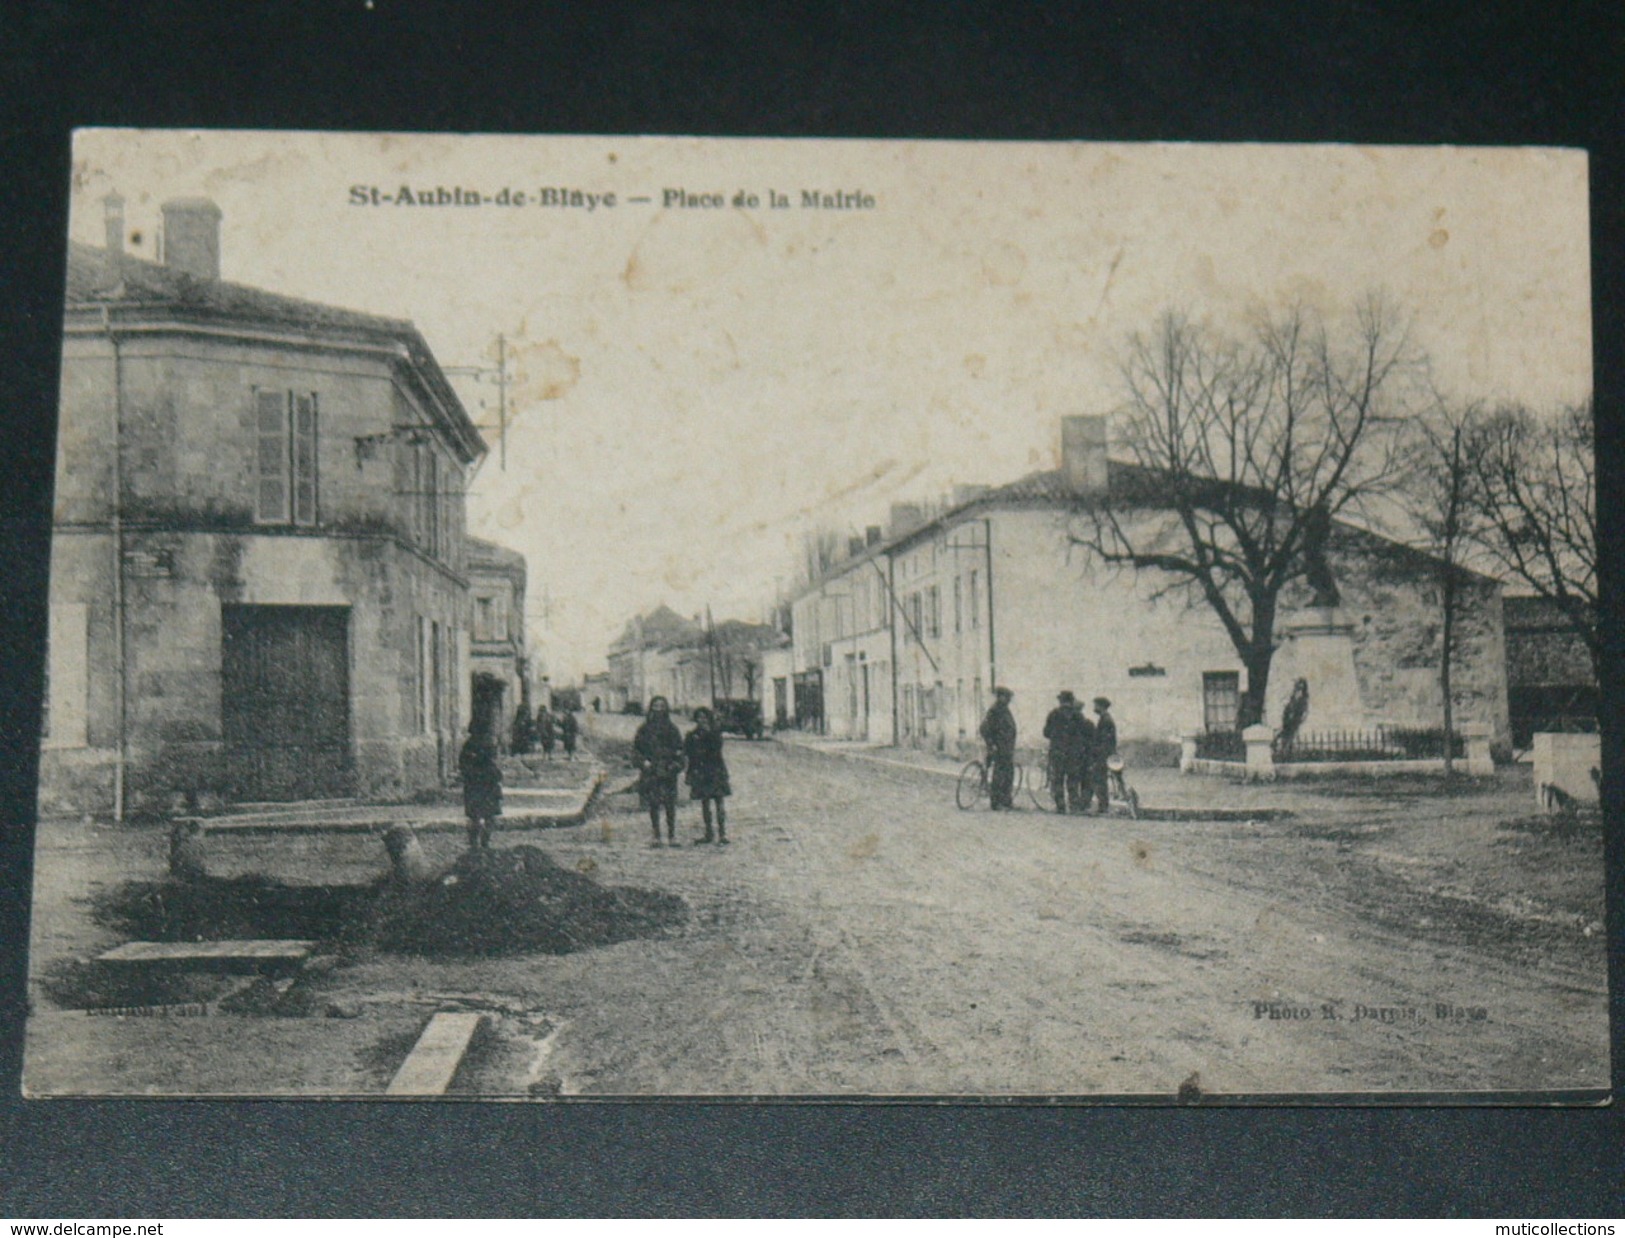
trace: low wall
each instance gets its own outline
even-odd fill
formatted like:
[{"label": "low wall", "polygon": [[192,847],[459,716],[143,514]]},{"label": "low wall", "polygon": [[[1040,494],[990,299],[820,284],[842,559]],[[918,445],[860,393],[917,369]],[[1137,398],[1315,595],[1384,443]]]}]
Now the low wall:
[{"label": "low wall", "polygon": [[1599,734],[1541,732],[1534,735],[1532,748],[1536,797],[1541,807],[1551,809],[1600,802],[1599,783],[1601,764],[1601,738]]}]

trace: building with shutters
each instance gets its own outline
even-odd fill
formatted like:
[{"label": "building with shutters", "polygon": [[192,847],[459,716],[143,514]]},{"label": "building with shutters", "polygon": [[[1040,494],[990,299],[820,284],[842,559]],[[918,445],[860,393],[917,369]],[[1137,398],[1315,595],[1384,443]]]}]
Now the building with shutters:
[{"label": "building with shutters", "polygon": [[221,280],[220,211],[204,199],[164,204],[164,262],[151,263],[123,253],[122,203],[110,198],[106,248],[69,248],[51,570],[48,675],[40,783],[41,813],[129,814],[222,803],[405,793],[438,783],[452,767],[470,709],[469,600],[464,512],[465,480],[486,447],[421,335],[410,322],[310,303]]},{"label": "building with shutters", "polygon": [[[845,556],[792,601],[794,722],[837,738],[955,751],[972,750],[995,685],[1010,686],[1022,747],[1041,748],[1044,721],[1060,689],[1111,699],[1121,741],[1159,745],[1171,761],[1180,735],[1235,732],[1247,672],[1213,610],[1158,571],[1104,565],[1081,544],[1091,505],[1108,496],[1130,521],[1163,522],[1170,517],[1147,473],[1109,456],[1105,416],[1065,417],[1060,468],[1031,474],[999,487],[962,487],[934,512],[912,504],[895,506],[888,526],[850,540]],[[1275,724],[1298,677],[1310,683],[1309,730],[1355,731],[1379,725],[1428,728],[1441,726],[1439,589],[1435,562],[1417,551],[1339,521],[1330,534],[1326,561],[1342,595],[1336,608],[1319,607],[1302,581],[1282,594],[1265,716]],[[1499,582],[1471,573],[1462,586],[1453,664],[1457,724],[1487,724],[1496,740],[1508,737],[1507,659]]]},{"label": "building with shutters", "polygon": [[517,709],[533,710],[525,636],[526,560],[520,553],[481,539],[466,538],[465,558],[470,594],[470,717],[477,726],[489,726],[502,741],[510,739]]}]

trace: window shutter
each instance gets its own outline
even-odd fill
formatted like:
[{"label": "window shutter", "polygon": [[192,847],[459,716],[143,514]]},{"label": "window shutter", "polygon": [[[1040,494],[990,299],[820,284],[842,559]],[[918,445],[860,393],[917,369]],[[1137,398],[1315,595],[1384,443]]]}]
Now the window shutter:
[{"label": "window shutter", "polygon": [[256,390],[255,395],[256,437],[256,520],[265,523],[284,523],[289,517],[288,407],[286,393],[281,391]]},{"label": "window shutter", "polygon": [[315,525],[317,517],[317,409],[315,393],[293,396],[292,470],[293,522],[302,525]]}]

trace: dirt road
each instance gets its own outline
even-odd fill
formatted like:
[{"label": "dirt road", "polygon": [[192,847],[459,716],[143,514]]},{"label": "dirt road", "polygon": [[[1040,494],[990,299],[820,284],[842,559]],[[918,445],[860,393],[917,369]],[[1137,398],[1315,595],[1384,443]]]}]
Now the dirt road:
[{"label": "dirt road", "polygon": [[547,1066],[565,1093],[1062,1095],[1176,1092],[1183,1085],[1221,1093],[1523,1090],[1607,1085],[1600,840],[1572,839],[1523,858],[1523,867],[1550,869],[1555,855],[1597,905],[1573,913],[1503,905],[1519,892],[1519,856],[1494,824],[1522,808],[1493,793],[1454,801],[1352,797],[1307,821],[1220,825],[957,812],[944,777],[774,744],[733,744],[732,846],[650,849],[646,822],[624,801],[550,851],[602,880],[678,890],[695,916],[686,935],[566,956],[480,966],[523,971],[558,1028]]},{"label": "dirt road", "polygon": [[[61,1065],[61,1090],[108,1091],[154,1056],[172,1063],[141,1089],[197,1091],[216,1058],[232,1065],[207,1091],[380,1091],[428,1011],[451,1004],[490,1012],[492,1032],[471,1057],[457,1090],[497,1095],[1048,1096],[1532,1091],[1607,1087],[1608,1075],[1600,828],[1567,818],[1533,819],[1516,778],[1442,797],[1404,786],[1279,790],[1301,810],[1291,821],[1157,822],[957,811],[952,780],[935,771],[779,743],[731,743],[730,846],[653,847],[632,795],[609,796],[585,825],[525,835],[562,865],[604,883],[675,892],[687,902],[688,922],[675,932],[572,953],[450,959],[347,950],[300,980],[257,1041],[254,1015],[191,1021],[179,1052],[170,1026],[123,1027],[101,1052],[109,1078],[88,1079],[67,1037],[111,1034],[110,1020],[76,1018],[36,994],[40,1036]],[[54,856],[43,830],[35,958],[111,944],[106,928],[86,930],[85,899],[51,894],[131,866],[130,857]],[[310,845],[308,882],[381,857],[343,839]],[[266,843],[284,864],[305,864],[292,844]],[[460,844],[449,834],[428,841],[446,863]],[[697,807],[682,804],[684,839],[699,834]],[[242,1046],[263,1041],[263,1068]]]}]

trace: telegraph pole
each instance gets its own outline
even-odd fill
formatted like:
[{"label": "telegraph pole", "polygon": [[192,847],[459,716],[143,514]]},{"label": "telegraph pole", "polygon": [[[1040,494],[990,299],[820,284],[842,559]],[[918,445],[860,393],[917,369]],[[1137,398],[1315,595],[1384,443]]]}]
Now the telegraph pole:
[{"label": "telegraph pole", "polygon": [[506,425],[507,421],[506,402],[507,379],[506,366],[505,335],[499,332],[498,339],[498,354],[497,381],[499,389],[499,466],[504,472],[506,468]]},{"label": "telegraph pole", "polygon": [[[506,333],[499,333],[497,337],[498,358],[496,366],[445,366],[442,371],[448,375],[472,376],[475,380],[492,380],[498,385],[499,405],[499,464],[502,470],[506,470],[507,389],[509,384],[506,362]],[[476,423],[477,429],[486,430],[492,428],[485,424]],[[482,399],[481,408],[486,407]]]}]

